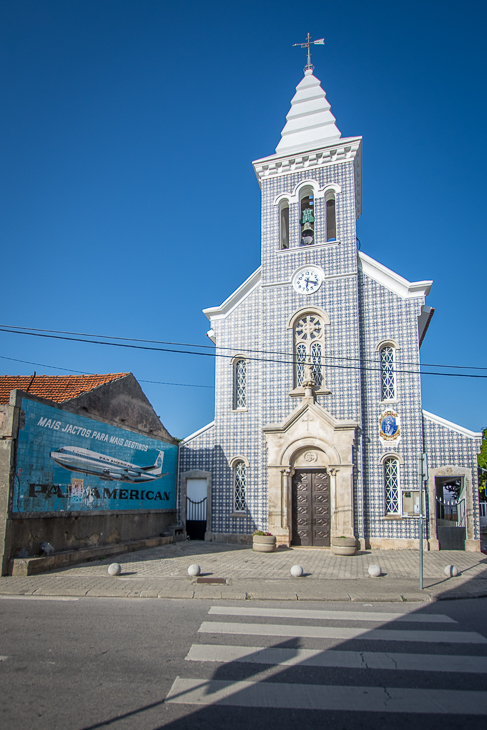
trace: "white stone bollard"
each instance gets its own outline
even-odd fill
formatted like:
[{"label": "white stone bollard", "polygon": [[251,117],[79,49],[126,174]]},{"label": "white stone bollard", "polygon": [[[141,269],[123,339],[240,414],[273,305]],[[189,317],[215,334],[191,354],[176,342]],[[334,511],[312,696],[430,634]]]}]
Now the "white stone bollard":
[{"label": "white stone bollard", "polygon": [[379,577],[381,574],[381,570],[380,566],[376,565],[370,565],[368,569],[368,572],[371,577]]},{"label": "white stone bollard", "polygon": [[108,567],[107,571],[110,576],[119,576],[121,573],[121,568],[120,564],[116,563],[111,563]]},{"label": "white stone bollard", "polygon": [[188,574],[193,577],[199,575],[201,571],[200,566],[196,564],[193,564],[189,566],[188,570]]},{"label": "white stone bollard", "polygon": [[447,577],[454,577],[458,576],[459,572],[455,565],[448,565],[444,568],[444,572]]},{"label": "white stone bollard", "polygon": [[299,565],[293,565],[290,572],[293,577],[301,577],[303,574],[303,568]]}]

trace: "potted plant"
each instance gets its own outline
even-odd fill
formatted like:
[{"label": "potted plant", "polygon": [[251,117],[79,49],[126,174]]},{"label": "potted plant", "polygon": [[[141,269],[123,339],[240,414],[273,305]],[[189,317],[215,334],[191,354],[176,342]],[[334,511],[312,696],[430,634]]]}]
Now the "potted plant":
[{"label": "potted plant", "polygon": [[332,551],[335,555],[350,556],[355,555],[357,551],[357,542],[355,537],[340,536],[338,537],[333,537],[331,541]]},{"label": "potted plant", "polygon": [[260,530],[255,530],[252,536],[253,538],[253,550],[257,552],[274,552],[276,549],[276,537],[271,533]]}]

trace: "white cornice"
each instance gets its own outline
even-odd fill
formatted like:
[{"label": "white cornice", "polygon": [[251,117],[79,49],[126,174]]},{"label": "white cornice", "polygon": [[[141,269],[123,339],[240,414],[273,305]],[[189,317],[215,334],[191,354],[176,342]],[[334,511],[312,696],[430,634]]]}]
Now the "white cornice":
[{"label": "white cornice", "polygon": [[275,154],[256,160],[252,163],[257,177],[260,183],[262,179],[288,174],[298,171],[320,167],[333,163],[350,161],[360,154],[362,137],[352,137],[348,138],[342,138],[328,145],[319,147],[313,150],[305,151],[297,149],[288,151],[284,154]]},{"label": "white cornice", "polygon": [[259,267],[244,283],[223,302],[220,306],[204,309],[203,312],[209,320],[222,319],[226,318],[239,304],[251,294],[251,292],[259,286],[261,281],[261,267]]},{"label": "white cornice", "polygon": [[402,298],[407,299],[415,297],[425,297],[429,294],[433,282],[430,280],[415,282],[410,282],[362,252],[358,252],[359,267],[365,274]]},{"label": "white cornice", "polygon": [[215,421],[213,421],[182,440],[180,444],[184,445],[191,440],[198,436],[202,434],[213,427],[215,425]]},{"label": "white cornice", "polygon": [[482,438],[482,432],[474,432],[429,412],[423,410],[422,412],[424,417],[428,420],[450,429],[460,434],[468,437],[477,439]]},{"label": "white cornice", "polygon": [[252,162],[260,187],[264,180],[291,174],[297,172],[318,169],[328,165],[353,161],[355,169],[355,180],[356,214],[357,219],[361,215],[362,209],[362,137],[351,137],[337,140],[333,143],[308,151],[288,151],[284,154],[275,154]]}]

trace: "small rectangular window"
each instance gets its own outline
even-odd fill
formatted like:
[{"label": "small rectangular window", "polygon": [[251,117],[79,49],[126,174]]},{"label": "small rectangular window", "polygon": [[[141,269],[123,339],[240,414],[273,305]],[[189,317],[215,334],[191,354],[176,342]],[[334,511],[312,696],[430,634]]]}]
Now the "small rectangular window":
[{"label": "small rectangular window", "polygon": [[419,516],[420,512],[420,502],[419,491],[404,491],[402,494],[402,512],[403,516]]}]

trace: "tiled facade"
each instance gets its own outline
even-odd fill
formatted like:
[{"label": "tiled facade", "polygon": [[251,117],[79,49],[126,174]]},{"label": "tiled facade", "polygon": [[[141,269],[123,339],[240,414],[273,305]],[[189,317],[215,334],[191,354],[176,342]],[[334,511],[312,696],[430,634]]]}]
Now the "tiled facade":
[{"label": "tiled facade", "polygon": [[[479,444],[478,435],[463,429],[450,429],[422,418],[418,322],[431,282],[409,283],[357,251],[356,226],[361,201],[360,138],[338,139],[318,153],[274,156],[254,163],[262,190],[262,244],[260,269],[223,305],[207,311],[217,349],[215,423],[183,441],[181,449],[180,474],[196,471],[211,473],[211,520],[207,537],[249,535],[256,529],[269,529],[269,447],[263,429],[270,424],[283,424],[303,402],[304,393],[289,395],[295,387],[293,318],[300,310],[315,312],[328,324],[324,324],[324,395],[318,391],[311,400],[336,421],[336,435],[345,423],[355,423],[351,465],[353,500],[353,533],[367,545],[372,540],[411,548],[419,533],[416,516],[386,516],[383,456],[389,453],[398,455],[400,490],[419,489],[418,459],[426,448],[434,465],[446,462],[472,471],[474,489],[476,485],[476,455]],[[314,185],[315,245],[300,246],[299,186]],[[386,341],[394,343],[395,357],[396,399],[382,402],[379,346]],[[246,513],[233,513],[233,466],[237,456],[246,462]],[[305,265],[320,267],[323,282],[315,293],[298,293],[292,285],[294,272]],[[234,357],[246,358],[246,409],[234,410]],[[381,416],[391,408],[400,418],[400,437],[385,443],[379,439]],[[326,193],[332,189],[336,203],[337,241],[326,242]],[[289,249],[280,250],[279,205],[284,195],[289,201]],[[313,426],[305,414],[301,423],[301,443],[312,445]],[[478,539],[478,514],[473,514],[475,539]],[[298,450],[284,467],[293,470]],[[333,443],[322,448],[333,454]],[[332,456],[322,463],[333,464]]]}]

